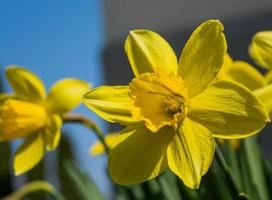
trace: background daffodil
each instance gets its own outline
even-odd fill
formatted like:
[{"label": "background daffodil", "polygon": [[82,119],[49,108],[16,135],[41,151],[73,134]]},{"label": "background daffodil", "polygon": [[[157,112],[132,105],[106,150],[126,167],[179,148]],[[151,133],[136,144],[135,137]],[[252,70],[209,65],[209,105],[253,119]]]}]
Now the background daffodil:
[{"label": "background daffodil", "polygon": [[135,77],[128,86],[104,86],[96,88],[85,95],[83,102],[92,110],[108,121],[120,123],[126,126],[121,132],[109,155],[109,172],[114,182],[126,185],[139,183],[152,179],[169,167],[172,171],[182,179],[185,185],[192,188],[198,188],[202,177],[208,170],[211,164],[215,150],[214,137],[229,139],[234,139],[247,137],[257,132],[264,127],[269,118],[263,105],[250,90],[238,83],[227,81],[215,81],[223,63],[227,48],[225,37],[223,33],[223,26],[218,20],[208,20],[202,24],[194,31],[183,49],[179,62],[169,44],[156,33],[149,30],[137,30],[131,31],[125,43],[125,49]]},{"label": "background daffodil", "polygon": [[251,43],[249,47],[249,53],[253,60],[260,66],[268,70],[268,73],[266,73],[265,78],[268,83],[272,83],[272,55],[271,57],[272,51],[272,31],[260,31],[262,32],[257,32],[253,37]]},{"label": "background daffodil", "polygon": [[26,139],[23,143],[17,150],[14,157],[14,166],[15,174],[19,175],[32,169],[43,157],[46,150],[50,151],[56,148],[60,139],[62,122],[61,115],[69,111],[79,105],[83,94],[90,89],[89,83],[77,79],[71,78],[64,79],[59,81],[52,86],[47,96],[45,88],[41,80],[36,75],[24,68],[16,66],[11,66],[6,68],[6,76],[14,92],[13,94],[1,94],[0,117],[0,141],[8,141],[20,138],[24,138]]},{"label": "background daffodil", "polygon": [[227,54],[226,55],[224,61],[224,63],[218,75],[218,80],[223,80],[234,81],[239,83],[245,86],[249,89],[253,91],[260,88],[267,86],[267,83],[264,77],[255,67],[244,61],[239,60],[235,61]]}]

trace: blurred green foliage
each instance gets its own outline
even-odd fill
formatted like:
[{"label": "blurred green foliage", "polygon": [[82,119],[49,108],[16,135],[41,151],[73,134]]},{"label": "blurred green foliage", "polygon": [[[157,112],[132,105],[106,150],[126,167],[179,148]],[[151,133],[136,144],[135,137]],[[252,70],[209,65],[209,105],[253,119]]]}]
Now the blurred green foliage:
[{"label": "blurred green foliage", "polygon": [[[204,176],[199,190],[193,190],[186,187],[179,178],[170,171],[167,171],[155,179],[138,185],[126,186],[113,185],[115,192],[113,199],[120,200],[214,200],[231,200],[235,199],[240,200],[267,200],[272,199],[272,169],[270,160],[265,157],[260,148],[260,146],[256,137],[252,137],[241,141],[241,146],[237,149],[233,149],[227,140],[222,144],[217,146],[217,150],[222,155],[221,161],[216,154],[213,164],[208,173]],[[80,168],[75,161],[73,153],[73,149],[68,138],[63,137],[59,148],[57,152],[58,158],[59,190],[66,200],[106,200],[106,198],[99,190],[92,179],[85,173]],[[10,152],[8,143],[0,143],[0,151],[2,156],[0,158],[0,164],[1,198],[12,192],[10,181],[11,174],[9,168]],[[28,182],[44,179],[44,167],[42,163],[28,174]],[[55,199],[44,192],[38,192],[27,195],[27,199]],[[222,161],[224,165],[226,166],[222,167]]]}]

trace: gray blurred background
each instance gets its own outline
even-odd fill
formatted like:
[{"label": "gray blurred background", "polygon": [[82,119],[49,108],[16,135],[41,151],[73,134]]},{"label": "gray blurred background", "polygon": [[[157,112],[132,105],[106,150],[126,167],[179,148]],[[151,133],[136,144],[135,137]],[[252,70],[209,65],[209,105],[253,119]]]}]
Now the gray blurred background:
[{"label": "gray blurred background", "polygon": [[[111,85],[122,84],[127,84],[133,76],[128,61],[124,52],[124,42],[129,30],[138,29],[150,29],[156,31],[168,41],[174,49],[178,58],[184,45],[194,28],[205,20],[213,18],[218,19],[224,24],[226,37],[228,42],[228,51],[233,58],[237,60],[244,60],[254,64],[248,55],[248,46],[254,33],[263,30],[272,30],[272,0],[192,0],[188,1],[184,0],[139,0],[135,1],[121,0],[113,0],[115,1],[104,0],[105,21],[106,45],[103,54],[103,59],[106,78],[106,83]],[[267,152],[271,152],[270,143],[272,137],[270,137],[271,131],[271,127],[267,127],[261,135],[261,141],[263,146]],[[119,129],[117,125],[110,125],[110,130]],[[256,67],[260,70],[263,69]]]}]

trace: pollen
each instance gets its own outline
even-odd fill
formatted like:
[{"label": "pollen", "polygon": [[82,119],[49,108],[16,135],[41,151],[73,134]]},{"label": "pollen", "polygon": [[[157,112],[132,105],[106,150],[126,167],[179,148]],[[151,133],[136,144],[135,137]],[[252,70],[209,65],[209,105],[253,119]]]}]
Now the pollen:
[{"label": "pollen", "polygon": [[189,101],[187,97],[187,91],[184,85],[183,81],[180,77],[173,74],[169,74],[162,72],[157,72],[153,73],[147,73],[143,74],[138,77],[133,79],[129,86],[129,94],[132,99],[132,109],[131,107],[132,117],[145,121],[146,126],[152,131],[155,132],[161,128],[166,125],[171,126],[176,129],[178,125],[187,114],[188,112],[188,105]]},{"label": "pollen", "polygon": [[4,102],[4,104],[0,106],[0,140],[10,140],[25,137],[29,135],[34,133],[40,129],[45,126],[46,122],[47,116],[45,109],[40,105],[20,100],[9,99]]}]

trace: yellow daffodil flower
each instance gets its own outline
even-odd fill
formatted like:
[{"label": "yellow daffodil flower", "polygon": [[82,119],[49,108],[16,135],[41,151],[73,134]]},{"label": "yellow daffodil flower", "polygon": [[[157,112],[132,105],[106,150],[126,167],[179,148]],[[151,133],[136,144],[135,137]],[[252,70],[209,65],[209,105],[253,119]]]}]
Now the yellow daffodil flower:
[{"label": "yellow daffodil flower", "polygon": [[8,80],[14,91],[14,94],[1,94],[0,99],[0,141],[9,141],[20,138],[25,138],[26,140],[16,151],[14,159],[14,166],[15,174],[19,175],[28,171],[38,164],[45,154],[46,150],[50,151],[56,148],[60,139],[62,122],[61,115],[69,111],[79,105],[83,94],[90,89],[89,83],[77,79],[71,78],[64,79],[59,81],[52,86],[47,96],[46,95],[45,87],[40,79],[34,74],[22,67],[15,66],[11,66],[6,69],[6,75]]},{"label": "yellow daffodil flower", "polygon": [[271,57],[272,51],[272,31],[263,31],[256,33],[253,37],[251,43],[249,47],[249,53],[252,58],[259,66],[263,67],[268,70],[269,70],[267,74],[266,72],[265,78],[268,83],[272,83],[272,55]]},{"label": "yellow daffodil flower", "polygon": [[253,135],[265,126],[269,119],[264,107],[257,97],[248,89],[240,84],[228,81],[214,81],[223,63],[227,48],[225,37],[223,31],[223,25],[217,20],[208,20],[202,24],[194,31],[183,49],[179,62],[169,44],[155,32],[148,30],[137,30],[131,31],[125,42],[125,49],[135,77],[128,86],[102,86],[92,90],[84,96],[83,101],[85,105],[109,122],[120,123],[126,127],[120,133],[116,143],[109,153],[109,172],[114,182],[124,185],[135,184],[149,180],[159,175],[168,167],[183,180],[184,184],[192,188],[198,188],[202,177],[208,170],[212,162],[215,148],[214,137],[229,139],[243,138]]},{"label": "yellow daffodil flower", "polygon": [[272,51],[272,31],[263,31],[256,33],[253,37],[251,43],[249,47],[249,53],[250,55],[258,65],[267,69],[272,70],[272,55],[271,57]]},{"label": "yellow daffodil flower", "polygon": [[253,92],[261,99],[265,106],[271,117],[272,115],[272,103],[271,99],[272,93],[272,31],[262,31],[257,33],[253,36],[251,43],[249,47],[249,53],[250,55],[257,64],[269,70],[265,75],[266,82],[270,85],[266,86],[258,89]]}]

